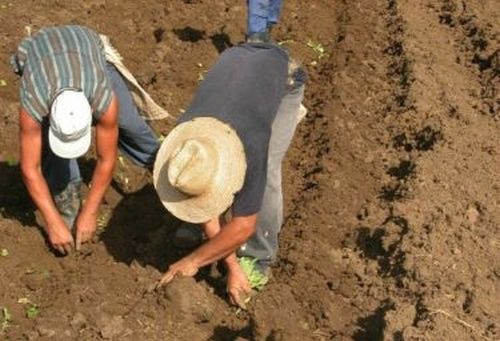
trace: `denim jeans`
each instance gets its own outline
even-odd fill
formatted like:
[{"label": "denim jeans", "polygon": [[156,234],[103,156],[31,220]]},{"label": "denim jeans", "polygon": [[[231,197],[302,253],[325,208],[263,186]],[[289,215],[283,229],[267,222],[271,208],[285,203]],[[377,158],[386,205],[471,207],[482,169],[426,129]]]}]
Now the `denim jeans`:
[{"label": "denim jeans", "polygon": [[283,222],[282,166],[282,162],[291,142],[298,124],[301,118],[301,107],[304,91],[304,86],[302,82],[293,89],[291,89],[281,102],[277,115],[273,123],[269,147],[267,181],[261,210],[258,214],[256,232],[247,243],[242,246],[238,252],[238,256],[250,256],[258,259],[257,264],[263,271],[276,260],[278,249],[278,238]]},{"label": "denim jeans", "polygon": [[[139,114],[128,89],[123,79],[119,73],[111,64],[107,64],[107,72],[113,86],[114,93],[117,98],[119,106],[119,116],[118,120],[119,130],[118,148],[135,163],[143,167],[151,167],[154,162],[159,143],[153,131]],[[49,127],[48,122],[43,122],[43,135],[42,168],[44,176],[53,195],[57,194],[65,190],[70,183],[77,183],[81,182],[80,170],[76,159],[67,159],[61,158],[54,154],[50,148],[47,140]]]},{"label": "denim jeans", "polygon": [[281,0],[248,0],[248,20],[247,35],[266,32],[268,28],[272,25],[276,24],[278,21],[281,9]]}]

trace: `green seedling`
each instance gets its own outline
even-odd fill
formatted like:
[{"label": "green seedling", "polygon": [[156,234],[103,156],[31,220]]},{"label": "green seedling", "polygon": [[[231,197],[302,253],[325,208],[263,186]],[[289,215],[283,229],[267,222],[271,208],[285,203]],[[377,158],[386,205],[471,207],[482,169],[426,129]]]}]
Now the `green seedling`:
[{"label": "green seedling", "polygon": [[39,309],[37,305],[32,303],[29,303],[27,308],[26,311],[26,317],[30,319],[33,319],[37,317],[39,313]]},{"label": "green seedling", "polygon": [[97,225],[99,228],[103,228],[107,225],[108,219],[109,221],[110,212],[106,211],[104,211],[100,213],[97,219]]},{"label": "green seedling", "polygon": [[251,288],[258,291],[262,290],[269,280],[269,278],[263,273],[257,269],[257,259],[250,257],[242,257],[238,260],[243,271],[246,275],[248,279]]},{"label": "green seedling", "polygon": [[328,52],[327,54],[325,47],[322,44],[318,42],[314,42],[310,40],[308,40],[307,45],[310,48],[316,53],[317,57],[318,60],[328,56]]},{"label": "green seedling", "polygon": [[125,188],[128,188],[129,180],[129,179],[126,174],[127,165],[123,156],[118,156],[119,169],[117,172],[117,176],[118,182],[122,184]]},{"label": "green seedling", "polygon": [[295,41],[291,39],[286,40],[280,41],[277,44],[281,46],[284,45],[295,43]]},{"label": "green seedling", "polygon": [[198,77],[198,81],[200,82],[204,80],[205,76],[205,75],[208,71],[209,70],[204,70],[200,72],[199,71]]},{"label": "green seedling", "polygon": [[5,159],[6,164],[10,167],[14,167],[18,165],[19,162],[18,159],[13,156],[10,156]]},{"label": "green seedling", "polygon": [[8,250],[4,248],[0,249],[0,256],[3,257],[7,257],[9,254]]},{"label": "green seedling", "polygon": [[32,319],[36,318],[38,316],[39,312],[39,308],[36,303],[31,302],[28,298],[24,297],[18,299],[18,303],[22,304],[26,306],[25,314],[27,318]]},{"label": "green seedling", "polygon": [[126,166],[123,156],[118,156],[118,159],[120,166],[126,168]]},{"label": "green seedling", "polygon": [[2,317],[2,321],[0,327],[0,331],[3,332],[5,332],[10,326],[11,321],[12,323],[12,316],[9,311],[6,307],[4,307],[1,309]]},{"label": "green seedling", "polygon": [[7,84],[6,80],[2,79],[0,79],[0,87],[4,87],[8,85]]}]

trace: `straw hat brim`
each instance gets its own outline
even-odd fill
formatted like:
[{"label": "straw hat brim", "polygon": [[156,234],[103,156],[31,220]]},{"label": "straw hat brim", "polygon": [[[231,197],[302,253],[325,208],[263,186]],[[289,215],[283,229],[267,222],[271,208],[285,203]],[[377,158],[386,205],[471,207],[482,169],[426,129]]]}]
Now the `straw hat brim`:
[{"label": "straw hat brim", "polygon": [[[247,166],[243,144],[234,129],[228,125],[214,118],[208,117],[200,117],[177,125],[163,141],[156,158],[153,175],[154,185],[161,201],[168,211],[181,220],[193,223],[203,223],[217,217],[229,208],[234,200],[234,196],[243,186]],[[181,192],[171,185],[168,179],[168,168],[169,158],[174,150],[190,139],[210,140],[218,154],[218,161],[217,170],[214,176],[210,190],[198,196],[192,196]]]}]

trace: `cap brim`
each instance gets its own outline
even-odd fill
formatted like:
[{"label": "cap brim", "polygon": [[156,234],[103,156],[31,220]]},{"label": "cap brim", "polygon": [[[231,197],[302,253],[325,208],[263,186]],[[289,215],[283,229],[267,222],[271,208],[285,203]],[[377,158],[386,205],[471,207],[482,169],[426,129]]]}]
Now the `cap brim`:
[{"label": "cap brim", "polygon": [[85,154],[88,150],[90,146],[91,142],[91,130],[89,126],[88,132],[80,138],[76,140],[68,142],[60,140],[57,136],[56,137],[50,128],[49,131],[49,144],[52,151],[58,156],[62,158],[69,159],[74,159],[79,157]]},{"label": "cap brim", "polygon": [[[228,125],[214,118],[201,117],[181,124],[174,128],[164,140],[158,152],[153,173],[155,187],[160,199],[169,212],[181,220],[192,223],[202,223],[217,217],[230,207],[234,199],[234,195],[240,190],[244,182],[247,165],[243,146],[236,132]],[[210,139],[217,151],[219,158],[218,171],[214,177],[210,191],[198,196],[192,196],[184,194],[171,185],[168,179],[168,164],[170,156],[175,149],[188,139]]]}]

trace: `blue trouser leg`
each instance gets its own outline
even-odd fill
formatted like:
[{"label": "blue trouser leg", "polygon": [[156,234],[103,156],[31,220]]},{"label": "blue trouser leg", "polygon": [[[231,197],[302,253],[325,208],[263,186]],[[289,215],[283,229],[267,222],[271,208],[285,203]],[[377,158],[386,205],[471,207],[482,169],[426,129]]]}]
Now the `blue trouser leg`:
[{"label": "blue trouser leg", "polygon": [[151,128],[140,115],[124,80],[117,70],[111,64],[107,64],[107,72],[113,85],[114,92],[117,97],[119,105],[119,137],[118,146],[121,152],[131,159],[135,163],[143,167],[150,167],[153,165],[157,151],[160,145],[158,140]]},{"label": "blue trouser leg", "polygon": [[282,2],[281,0],[270,0],[269,5],[268,16],[268,20],[267,24],[268,26],[273,25],[278,23],[279,18],[281,10]]},{"label": "blue trouser leg", "polygon": [[248,13],[247,36],[255,33],[261,33],[267,31],[270,0],[248,0]]},{"label": "blue trouser leg", "polygon": [[263,270],[276,260],[278,248],[278,237],[283,221],[282,168],[282,162],[292,140],[296,127],[300,120],[299,116],[304,90],[304,85],[301,85],[290,91],[283,99],[272,127],[272,131],[269,148],[268,163],[267,181],[262,204],[262,208],[258,215],[256,232],[248,242],[239,249],[238,256],[250,256],[258,259],[258,264]]}]

